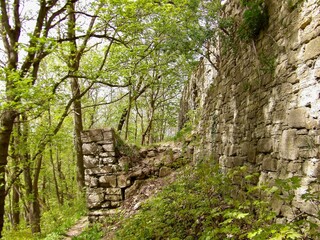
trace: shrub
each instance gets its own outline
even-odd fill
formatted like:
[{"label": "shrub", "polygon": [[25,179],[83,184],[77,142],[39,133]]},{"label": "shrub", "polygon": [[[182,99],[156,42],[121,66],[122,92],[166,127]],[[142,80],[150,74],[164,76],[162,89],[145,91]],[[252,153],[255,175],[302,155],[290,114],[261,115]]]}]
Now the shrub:
[{"label": "shrub", "polygon": [[[302,239],[307,236],[312,238],[319,234],[319,229],[314,227],[315,222],[298,220],[285,224],[276,223],[276,215],[270,208],[270,203],[267,196],[278,196],[285,191],[292,192],[297,186],[294,178],[289,185],[278,181],[279,186],[269,187],[255,184],[258,179],[258,174],[249,174],[245,167],[238,168],[223,174],[215,163],[205,162],[186,171],[181,179],[166,188],[157,196],[151,199],[144,205],[139,213],[127,220],[117,233],[115,238],[120,240],[133,239],[141,240],[146,239],[201,239],[205,240],[214,239]],[[307,232],[302,232],[302,228]]]},{"label": "shrub", "polygon": [[239,34],[240,38],[244,40],[248,40],[257,38],[261,30],[263,30],[268,24],[268,12],[263,0],[245,0],[247,1],[242,1],[243,6],[247,8],[246,9],[243,14],[243,17],[242,22],[239,28]]}]

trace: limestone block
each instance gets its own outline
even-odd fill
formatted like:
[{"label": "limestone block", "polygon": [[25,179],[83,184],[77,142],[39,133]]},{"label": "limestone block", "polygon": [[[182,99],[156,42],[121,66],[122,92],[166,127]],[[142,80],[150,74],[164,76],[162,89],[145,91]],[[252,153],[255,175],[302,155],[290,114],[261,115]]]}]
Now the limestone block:
[{"label": "limestone block", "polygon": [[289,126],[295,128],[304,128],[306,127],[307,113],[306,108],[297,108],[299,109],[294,109],[290,111],[287,117],[287,121]]},{"label": "limestone block", "polygon": [[251,163],[255,163],[256,161],[256,152],[257,152],[255,147],[253,146],[251,146],[248,150],[248,161]]},{"label": "limestone block", "polygon": [[83,131],[81,137],[82,135],[82,139],[86,141],[84,142],[95,142],[102,141],[103,139],[102,130],[100,129],[93,129],[91,130]]},{"label": "limestone block", "polygon": [[298,130],[297,131],[297,135],[307,135],[308,134],[308,130],[306,129],[300,129]]},{"label": "limestone block", "polygon": [[91,176],[85,175],[85,185],[88,187],[93,188],[98,186],[98,180],[95,176]]},{"label": "limestone block", "polygon": [[99,162],[99,161],[96,157],[89,155],[84,155],[84,166],[86,169],[93,168],[97,167]]},{"label": "limestone block", "polygon": [[319,150],[316,148],[312,149],[306,149],[300,150],[299,155],[301,158],[305,159],[314,158],[318,156]]},{"label": "limestone block", "polygon": [[160,168],[159,173],[159,177],[164,177],[172,173],[172,169],[168,167],[163,166],[163,167]]},{"label": "limestone block", "polygon": [[312,147],[310,145],[312,141],[310,136],[304,135],[298,135],[297,138],[297,146],[300,148]]},{"label": "limestone block", "polygon": [[105,191],[106,194],[111,195],[121,195],[121,189],[119,188],[106,188]]},{"label": "limestone block", "polygon": [[320,175],[320,160],[316,158],[311,158],[313,159],[307,160],[302,164],[303,172],[306,176],[311,177],[316,177]]},{"label": "limestone block", "polygon": [[100,157],[99,160],[103,165],[113,164],[116,163],[116,158],[111,156],[112,157]]},{"label": "limestone block", "polygon": [[117,187],[117,181],[116,176],[112,175],[110,176],[101,176],[99,179],[99,183],[101,187],[106,187],[113,188]]},{"label": "limestone block", "polygon": [[116,155],[116,153],[114,152],[100,152],[99,155],[101,157],[115,157]]},{"label": "limestone block", "polygon": [[250,148],[251,147],[249,142],[242,142],[240,145],[240,156],[247,156]]},{"label": "limestone block", "polygon": [[147,152],[147,157],[155,157],[156,156],[156,152],[153,150]]},{"label": "limestone block", "polygon": [[104,200],[104,193],[98,189],[94,189],[97,191],[89,191],[91,192],[87,194],[87,207],[90,209],[96,208],[101,206],[101,205]]},{"label": "limestone block", "polygon": [[122,202],[116,201],[111,201],[111,206],[112,208],[116,208],[120,207],[121,203]]},{"label": "limestone block", "polygon": [[82,131],[81,134],[81,139],[83,143],[88,143],[92,142],[91,138],[90,137],[89,131]]},{"label": "limestone block", "polygon": [[260,170],[265,171],[276,171],[277,169],[277,160],[273,158],[268,157],[264,157],[266,158],[263,158],[262,163],[262,169]]},{"label": "limestone block", "polygon": [[295,129],[290,129],[288,130],[284,130],[281,136],[279,153],[281,158],[292,160],[296,160],[298,157],[299,151],[296,141],[296,134],[297,130]]},{"label": "limestone block", "polygon": [[111,202],[110,201],[106,201],[100,206],[103,208],[110,208],[111,204]]},{"label": "limestone block", "polygon": [[113,171],[111,166],[104,166],[100,168],[97,168],[85,169],[85,174],[90,175],[102,175],[112,173]]},{"label": "limestone block", "polygon": [[86,155],[94,155],[98,153],[99,151],[99,147],[94,143],[84,143],[82,146],[83,154]]},{"label": "limestone block", "polygon": [[114,152],[115,150],[114,144],[110,143],[111,144],[106,144],[102,145],[103,150],[106,152]]},{"label": "limestone block", "polygon": [[257,147],[257,151],[263,153],[268,153],[272,152],[273,148],[273,143],[271,138],[263,138],[258,141]]},{"label": "limestone block", "polygon": [[310,41],[306,46],[304,54],[304,59],[305,61],[311,59],[320,55],[320,36]]},{"label": "limestone block", "polygon": [[110,201],[121,201],[122,199],[121,195],[113,194],[114,195],[108,194],[105,195],[105,200]]},{"label": "limestone block", "polygon": [[103,132],[103,140],[106,141],[110,141],[111,139],[111,142],[114,142],[115,134],[114,135],[114,130],[112,129],[104,129]]},{"label": "limestone block", "polygon": [[292,173],[290,174],[295,174],[300,175],[302,173],[301,169],[302,171],[302,166],[301,162],[291,161],[293,162],[289,162],[287,168],[288,172]]},{"label": "limestone block", "polygon": [[120,175],[118,176],[117,177],[117,187],[121,188],[125,188],[131,185],[131,182],[129,177],[125,175]]},{"label": "limestone block", "polygon": [[224,163],[226,167],[231,168],[238,166],[242,166],[244,163],[244,161],[248,158],[244,157],[228,157],[226,158]]}]

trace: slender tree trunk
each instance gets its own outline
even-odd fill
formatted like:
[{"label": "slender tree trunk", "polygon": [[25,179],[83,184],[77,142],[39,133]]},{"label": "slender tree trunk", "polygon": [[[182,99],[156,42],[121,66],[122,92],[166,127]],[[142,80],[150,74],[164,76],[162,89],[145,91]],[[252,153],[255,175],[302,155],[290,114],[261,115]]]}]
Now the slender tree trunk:
[{"label": "slender tree trunk", "polygon": [[[81,133],[83,130],[82,115],[81,104],[81,100],[80,95],[81,97],[80,86],[77,77],[72,77],[71,82],[72,96],[76,99],[73,104],[74,116],[74,142],[76,154],[77,166],[77,181],[79,190],[82,192],[85,185],[84,182],[84,168],[82,146]],[[69,15],[68,30],[68,37],[75,40],[71,40],[70,55],[69,65],[71,76],[78,72],[79,67],[79,63],[80,59],[77,52],[77,47],[75,37],[75,27],[76,23],[75,10],[75,5],[73,1],[70,1],[68,11]]]},{"label": "slender tree trunk", "polygon": [[19,184],[15,183],[14,182],[12,189],[12,221],[13,229],[16,230],[20,223],[20,208],[19,203],[20,199],[19,192]]},{"label": "slender tree trunk", "polygon": [[29,131],[28,120],[26,116],[22,114],[23,125],[23,129],[21,133],[21,142],[26,145],[23,147],[24,151],[22,155],[24,164],[24,176],[25,182],[26,194],[28,205],[29,217],[28,215],[29,223],[31,227],[32,234],[41,232],[40,223],[40,208],[38,198],[38,176],[40,171],[41,165],[41,160],[42,156],[40,154],[37,160],[37,165],[35,171],[34,181],[32,181],[32,173],[33,175],[32,167],[33,163],[30,156],[28,144]]},{"label": "slender tree trunk", "polygon": [[[20,222],[20,208],[19,203],[20,199],[19,190],[19,183],[20,185],[19,178],[17,179],[16,179],[12,185],[12,206],[11,204],[12,212],[12,225],[13,229],[17,229],[18,226]],[[11,148],[12,153],[13,167],[13,172],[14,174],[18,174],[19,168],[19,155],[18,151],[19,145],[19,135],[18,137],[19,131],[19,126],[20,125],[16,124],[16,132],[15,137],[12,137],[12,150]]]},{"label": "slender tree trunk", "polygon": [[[50,139],[49,148],[49,154],[50,162],[52,167],[52,171],[54,183],[55,189],[56,194],[59,205],[63,205],[60,194],[59,189],[58,183],[56,175],[56,168],[54,163],[53,152],[52,148],[53,148],[52,142]],[[48,110],[49,119],[48,117],[49,123],[49,127],[51,128],[52,123],[50,107]]]},{"label": "slender tree trunk", "polygon": [[127,110],[126,121],[125,136],[125,140],[127,140],[128,139],[129,125],[130,116],[132,104],[132,100],[131,91],[129,94],[129,95],[128,112]]}]

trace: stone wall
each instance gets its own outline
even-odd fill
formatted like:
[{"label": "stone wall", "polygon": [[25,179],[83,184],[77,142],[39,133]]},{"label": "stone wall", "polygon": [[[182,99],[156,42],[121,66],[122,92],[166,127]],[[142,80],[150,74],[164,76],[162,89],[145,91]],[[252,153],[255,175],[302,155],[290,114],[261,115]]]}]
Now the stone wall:
[{"label": "stone wall", "polygon": [[[219,74],[208,75],[208,73],[215,70],[203,60],[185,90],[182,101],[183,113],[180,118],[182,123],[187,118],[185,114],[189,109],[196,112],[194,121],[198,122],[195,134],[200,140],[195,149],[195,158],[202,158],[212,154],[223,168],[229,168],[246,165],[249,169],[261,171],[260,181],[272,181],[277,178],[285,179],[294,176],[299,176],[302,180],[302,187],[297,190],[293,205],[299,210],[311,213],[315,208],[303,202],[300,197],[308,187],[319,188],[320,159],[320,5],[318,0],[306,0],[291,9],[287,0],[265,0],[270,17],[267,29],[260,33],[258,39],[247,42],[235,40],[230,48],[221,41],[218,66]],[[243,9],[239,1],[234,0],[225,5],[224,14],[233,16],[236,23],[240,23]],[[285,215],[292,218],[295,211],[279,202],[276,207],[279,215]]]},{"label": "stone wall", "polygon": [[164,177],[170,174],[176,168],[180,166],[181,149],[175,145],[169,144],[145,148],[138,150],[125,144],[115,133],[113,129],[94,129],[81,132],[82,136],[85,172],[85,179],[87,206],[89,210],[88,216],[90,222],[104,221],[105,216],[114,213],[114,210],[120,207],[124,200],[134,195],[144,180],[153,177]]}]

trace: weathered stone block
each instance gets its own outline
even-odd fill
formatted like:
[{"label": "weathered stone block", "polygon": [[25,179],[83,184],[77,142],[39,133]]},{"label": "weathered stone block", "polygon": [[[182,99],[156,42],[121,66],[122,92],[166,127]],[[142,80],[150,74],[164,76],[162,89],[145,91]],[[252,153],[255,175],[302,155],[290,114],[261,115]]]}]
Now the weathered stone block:
[{"label": "weathered stone block", "polygon": [[114,130],[112,129],[104,129],[103,132],[103,139],[106,141],[110,141],[110,139],[113,143],[114,142],[115,134],[114,135]]},{"label": "weathered stone block", "polygon": [[81,137],[82,137],[82,141],[87,143],[88,142],[95,142],[102,141],[103,139],[102,130],[100,129],[93,129],[91,130],[87,130],[82,132]]},{"label": "weathered stone block", "polygon": [[302,135],[298,135],[297,138],[297,147],[301,148],[305,148],[310,146],[311,142],[312,141],[310,136]]},{"label": "weathered stone block", "polygon": [[86,169],[93,168],[97,167],[99,162],[99,161],[95,156],[89,155],[84,155],[84,166]]},{"label": "weathered stone block", "polygon": [[100,206],[103,208],[110,208],[111,204],[111,202],[110,201],[106,201]]},{"label": "weathered stone block", "polygon": [[273,143],[271,138],[263,138],[258,141],[257,147],[257,151],[263,153],[268,153],[272,152],[273,148]]},{"label": "weathered stone block", "polygon": [[296,174],[300,175],[302,172],[301,173],[302,167],[302,166],[301,162],[291,161],[293,162],[289,162],[287,168],[288,172],[290,172],[290,174]]},{"label": "weathered stone block", "polygon": [[119,188],[106,188],[105,191],[106,194],[111,195],[121,195],[121,189]]},{"label": "weathered stone block", "polygon": [[147,152],[147,157],[155,157],[156,156],[156,152],[153,150]]},{"label": "weathered stone block", "polygon": [[262,167],[261,167],[262,169],[260,170],[265,171],[276,171],[277,169],[277,160],[269,157],[265,157],[264,159],[263,157],[262,163]]},{"label": "weathered stone block", "polygon": [[320,175],[320,160],[316,158],[312,158],[312,159],[305,161],[302,166],[303,170],[303,172],[306,176],[311,177],[316,177]]},{"label": "weathered stone block", "polygon": [[231,168],[238,166],[242,166],[244,163],[244,161],[248,158],[244,157],[228,157],[226,158],[224,163],[226,167]]},{"label": "weathered stone block", "polygon": [[129,177],[125,175],[120,175],[118,176],[117,177],[117,187],[121,188],[125,188],[131,185],[131,182]]},{"label": "weathered stone block", "polygon": [[122,202],[116,201],[111,201],[111,206],[112,208],[116,208],[120,207],[121,203]]},{"label": "weathered stone block", "polygon": [[117,194],[112,195],[110,194],[106,194],[105,196],[105,200],[110,201],[121,201],[122,199],[121,195],[115,195]]},{"label": "weathered stone block", "polygon": [[108,174],[113,172],[113,170],[111,166],[104,166],[100,168],[97,168],[85,169],[85,174],[90,175],[99,175]]},{"label": "weathered stone block", "polygon": [[101,176],[99,179],[99,183],[101,187],[106,187],[113,188],[117,187],[117,181],[116,176],[112,175],[110,176]]},{"label": "weathered stone block", "polygon": [[114,144],[112,143],[108,144],[106,144],[102,145],[103,150],[106,152],[114,152],[115,150]]},{"label": "weathered stone block", "polygon": [[305,128],[306,126],[307,113],[306,108],[297,108],[299,109],[294,109],[290,111],[287,117],[287,121],[289,126],[295,128]]},{"label": "weathered stone block", "polygon": [[104,194],[103,192],[98,190],[99,189],[95,189],[95,191],[91,191],[91,192],[87,194],[87,207],[90,209],[101,207],[101,205],[104,200]]},{"label": "weathered stone block", "polygon": [[296,139],[296,134],[297,130],[293,129],[289,129],[291,130],[284,130],[281,136],[279,153],[281,158],[292,160],[296,160],[298,158],[299,150],[297,146]]},{"label": "weathered stone block", "polygon": [[320,55],[320,37],[317,37],[309,42],[306,46],[304,54],[304,59],[305,61],[313,58]]},{"label": "weathered stone block", "polygon": [[91,176],[85,175],[85,185],[88,187],[93,188],[98,186],[98,180],[95,176]]},{"label": "weathered stone block", "polygon": [[112,157],[104,156],[106,157],[101,157],[100,155],[99,161],[104,165],[112,164],[116,163],[116,158],[111,156]]},{"label": "weathered stone block", "polygon": [[84,143],[82,146],[83,154],[86,155],[94,155],[98,153],[99,151],[99,149],[97,145],[93,143]]}]

